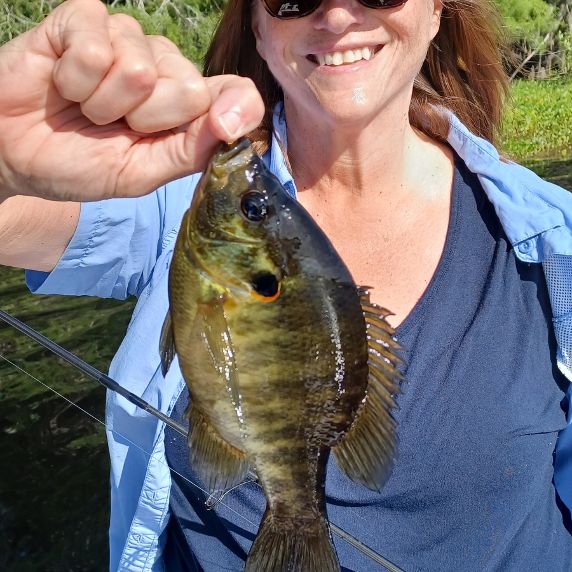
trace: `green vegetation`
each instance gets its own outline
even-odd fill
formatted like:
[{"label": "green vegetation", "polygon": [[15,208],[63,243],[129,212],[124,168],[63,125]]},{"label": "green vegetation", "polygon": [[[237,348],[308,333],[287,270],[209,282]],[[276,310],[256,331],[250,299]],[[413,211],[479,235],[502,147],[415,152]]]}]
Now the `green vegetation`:
[{"label": "green vegetation", "polygon": [[0,45],[10,40],[14,37],[28,30],[41,20],[52,10],[64,0],[46,0],[39,2],[35,0],[5,0],[0,5]]},{"label": "green vegetation", "polygon": [[137,19],[146,33],[166,36],[174,42],[189,59],[200,65],[210,42],[220,15],[220,7],[216,0],[197,1],[175,0],[162,1],[154,0],[142,2],[126,2],[121,5],[115,1],[109,9],[114,13],[126,13]]},{"label": "green vegetation", "polygon": [[[189,59],[200,65],[203,56],[207,48],[220,15],[221,4],[216,0],[117,0],[105,2],[109,5],[109,11],[113,13],[126,13],[137,19],[146,33],[164,35],[173,41]],[[32,27],[64,0],[9,0],[0,4],[0,45]]]},{"label": "green vegetation", "polygon": [[[107,531],[109,516],[109,466],[103,425],[1,358],[0,363],[0,449],[2,453],[2,477],[0,481],[0,569],[15,572],[60,572],[95,572],[107,569]],[[96,367],[105,372],[124,334],[133,306],[133,302],[31,295],[23,284],[23,271],[0,266],[0,308],[14,314]],[[0,321],[0,354],[98,419],[104,418],[105,389]]]},{"label": "green vegetation", "polygon": [[569,103],[572,90],[572,78],[561,80],[533,82],[522,80],[514,82],[511,92],[511,101],[508,107],[503,127],[503,150],[508,156],[521,161],[552,157],[572,157],[572,107]]},{"label": "green vegetation", "polygon": [[[548,73],[569,73],[572,56],[572,31],[571,26],[572,0],[495,0],[505,23],[508,38],[512,48],[511,60],[515,66],[530,54],[535,54],[521,70],[526,76],[531,74],[544,76]],[[189,58],[199,63],[205,51],[225,0],[105,0],[112,12],[125,12],[138,19],[147,33],[165,35],[174,41]],[[0,45],[34,25],[63,0],[4,0],[0,6]]]},{"label": "green vegetation", "polygon": [[518,77],[546,79],[561,75],[567,75],[571,72],[572,56],[572,0],[495,0],[503,19],[510,47],[508,58],[508,65],[512,74]]},{"label": "green vegetation", "polygon": [[538,41],[547,33],[551,31],[556,27],[555,15],[555,7],[542,0],[497,0],[497,5],[502,16],[509,36],[512,41],[525,41],[529,43],[533,43]]}]

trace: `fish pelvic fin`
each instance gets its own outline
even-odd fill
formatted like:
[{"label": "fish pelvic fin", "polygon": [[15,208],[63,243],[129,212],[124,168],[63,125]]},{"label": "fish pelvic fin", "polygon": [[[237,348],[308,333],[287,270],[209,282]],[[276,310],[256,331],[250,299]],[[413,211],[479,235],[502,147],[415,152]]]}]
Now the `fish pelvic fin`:
[{"label": "fish pelvic fin", "polygon": [[302,520],[294,518],[277,518],[267,509],[247,559],[244,572],[340,572],[340,565],[332,542],[328,524],[323,516],[317,515],[315,519],[309,520]]},{"label": "fish pelvic fin", "polygon": [[176,351],[175,348],[172,324],[171,314],[168,310],[161,331],[159,349],[160,353],[162,374],[165,377],[175,356]]},{"label": "fish pelvic fin", "polygon": [[244,481],[247,477],[249,466],[245,453],[233,446],[224,439],[203,412],[191,402],[188,411],[190,426],[188,441],[190,452],[190,461],[196,473],[209,491],[224,491]]},{"label": "fish pelvic fin", "polygon": [[394,331],[385,319],[390,313],[385,309],[370,302],[367,289],[358,289],[366,323],[368,342],[368,379],[366,399],[360,408],[352,425],[341,441],[332,450],[340,468],[355,482],[362,484],[371,489],[380,491],[387,478],[395,459],[396,447],[395,429],[396,425],[392,412],[396,407],[395,399],[399,391],[401,375],[397,368],[401,361],[396,354],[400,347],[393,337]]}]

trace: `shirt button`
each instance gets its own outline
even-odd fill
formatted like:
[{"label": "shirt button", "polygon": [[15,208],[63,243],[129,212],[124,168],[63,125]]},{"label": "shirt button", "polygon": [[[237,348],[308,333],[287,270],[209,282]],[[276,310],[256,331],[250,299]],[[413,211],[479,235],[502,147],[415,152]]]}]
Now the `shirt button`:
[{"label": "shirt button", "polygon": [[518,249],[522,254],[526,254],[530,252],[532,248],[532,241],[530,240],[526,240],[518,245]]}]

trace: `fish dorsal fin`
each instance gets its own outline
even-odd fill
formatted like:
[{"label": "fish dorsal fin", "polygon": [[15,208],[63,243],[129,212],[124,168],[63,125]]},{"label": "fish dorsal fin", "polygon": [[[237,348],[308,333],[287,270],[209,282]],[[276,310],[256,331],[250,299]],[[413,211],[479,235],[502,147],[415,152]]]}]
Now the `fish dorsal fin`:
[{"label": "fish dorsal fin", "polygon": [[163,376],[167,376],[166,375],[174,358],[176,353],[173,334],[171,314],[168,310],[161,331],[159,349],[160,349],[161,367]]},{"label": "fish dorsal fin", "polygon": [[360,408],[351,427],[340,443],[334,447],[333,451],[339,466],[353,481],[360,483],[373,490],[381,489],[389,473],[395,457],[395,423],[392,412],[396,407],[395,398],[399,391],[401,375],[396,367],[402,362],[396,354],[400,347],[393,337],[394,331],[385,319],[391,312],[371,302],[367,288],[359,288],[358,293],[367,328],[368,350],[368,366],[369,370],[366,399]]}]

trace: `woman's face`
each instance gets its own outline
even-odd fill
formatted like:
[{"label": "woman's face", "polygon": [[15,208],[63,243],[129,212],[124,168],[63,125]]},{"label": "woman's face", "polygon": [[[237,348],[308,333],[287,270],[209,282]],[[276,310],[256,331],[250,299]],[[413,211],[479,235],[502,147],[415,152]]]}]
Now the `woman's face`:
[{"label": "woman's face", "polygon": [[257,42],[257,49],[283,90],[288,112],[310,112],[315,121],[355,122],[361,119],[368,121],[385,108],[407,114],[414,80],[423,63],[430,43],[438,30],[442,6],[441,0],[410,0],[400,7],[389,9],[373,9],[363,6],[356,0],[324,0],[315,12],[305,17],[294,20],[279,20],[270,16],[265,10],[261,0],[254,0],[252,26]]}]

